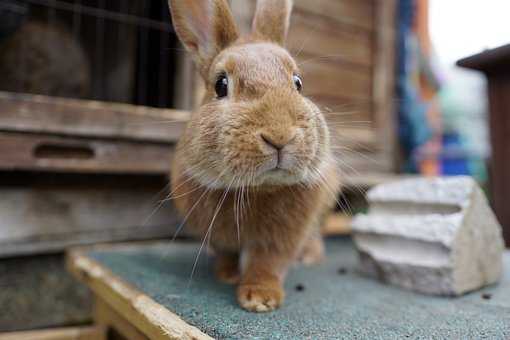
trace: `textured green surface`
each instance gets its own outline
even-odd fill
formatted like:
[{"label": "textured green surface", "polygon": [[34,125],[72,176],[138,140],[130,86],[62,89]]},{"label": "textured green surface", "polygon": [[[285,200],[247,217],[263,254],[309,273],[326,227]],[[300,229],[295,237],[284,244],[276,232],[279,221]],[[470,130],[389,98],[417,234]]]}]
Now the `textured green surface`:
[{"label": "textured green surface", "polygon": [[[286,284],[287,298],[283,307],[275,312],[264,314],[256,314],[245,312],[236,305],[234,287],[216,283],[211,274],[212,261],[202,258],[190,284],[190,276],[197,249],[195,245],[161,245],[129,250],[91,253],[93,257],[122,278],[136,286],[154,299],[209,335],[221,339],[402,339],[510,339],[510,253],[505,257],[506,275],[501,284],[458,298],[445,298],[425,296],[387,286],[356,274],[356,255],[349,239],[339,239],[328,242],[328,262],[320,266],[294,268],[290,273]],[[339,268],[346,268],[347,272],[342,275],[338,273]],[[305,290],[297,291],[296,285],[303,285]],[[491,299],[484,299],[482,295],[491,293]]]}]

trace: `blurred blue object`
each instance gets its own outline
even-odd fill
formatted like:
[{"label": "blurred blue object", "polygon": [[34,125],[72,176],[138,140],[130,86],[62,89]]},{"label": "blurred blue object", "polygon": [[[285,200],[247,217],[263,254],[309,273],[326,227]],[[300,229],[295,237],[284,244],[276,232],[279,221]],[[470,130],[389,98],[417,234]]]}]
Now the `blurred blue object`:
[{"label": "blurred blue object", "polygon": [[440,156],[441,173],[444,175],[470,175],[471,173],[469,166],[469,158],[468,153],[464,152],[461,138],[459,134],[454,132],[449,133],[445,133],[442,137],[442,142],[444,151]]},{"label": "blurred blue object", "polygon": [[399,130],[399,137],[405,161],[403,170],[407,172],[418,172],[417,164],[414,157],[414,153],[417,148],[427,142],[432,137],[432,131],[426,115],[427,109],[427,103],[421,100],[419,90],[413,82],[412,76],[417,72],[419,61],[419,46],[412,30],[413,23],[416,7],[415,0],[399,0],[398,5],[397,40],[397,95],[399,102],[398,108]]}]

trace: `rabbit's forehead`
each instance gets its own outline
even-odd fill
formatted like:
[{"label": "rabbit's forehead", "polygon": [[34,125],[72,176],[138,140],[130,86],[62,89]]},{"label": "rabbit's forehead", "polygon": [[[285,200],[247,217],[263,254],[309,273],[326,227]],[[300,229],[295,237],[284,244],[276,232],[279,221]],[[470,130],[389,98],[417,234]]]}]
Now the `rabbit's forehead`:
[{"label": "rabbit's forehead", "polygon": [[222,53],[216,65],[216,72],[225,71],[230,75],[238,78],[255,80],[259,78],[263,79],[269,76],[274,80],[281,78],[286,82],[297,69],[295,62],[288,52],[283,48],[271,43],[252,43],[249,44],[233,46]]}]

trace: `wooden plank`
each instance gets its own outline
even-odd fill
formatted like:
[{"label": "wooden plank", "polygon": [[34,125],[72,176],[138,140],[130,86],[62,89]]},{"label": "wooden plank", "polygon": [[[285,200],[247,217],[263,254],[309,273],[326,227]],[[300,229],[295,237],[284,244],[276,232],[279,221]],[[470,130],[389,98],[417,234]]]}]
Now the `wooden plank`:
[{"label": "wooden plank", "polygon": [[148,340],[148,338],[143,334],[135,327],[131,324],[114,310],[106,303],[100,299],[96,299],[94,309],[94,320],[96,325],[100,325],[111,332],[118,333],[122,337],[127,340]]},{"label": "wooden plank", "polygon": [[302,60],[306,59],[317,58],[324,61],[341,61],[349,64],[363,66],[367,68],[371,67],[372,63],[372,32],[346,30],[343,26],[332,20],[328,20],[309,12],[298,9],[293,12],[291,19],[291,24],[287,41],[287,48]]},{"label": "wooden plank", "polygon": [[[322,20],[328,19],[343,25],[345,29],[369,31],[373,30],[373,0],[318,0],[314,1],[306,0],[294,0],[294,12],[305,12],[317,15]],[[256,0],[230,0],[233,13],[241,27],[241,32],[248,32],[252,21]]]},{"label": "wooden plank", "polygon": [[149,338],[154,340],[165,339],[213,339],[195,327],[188,324],[175,314],[153,300],[148,296],[138,290],[115,275],[109,270],[90,258],[86,256],[84,250],[75,250],[69,252],[67,258],[68,268],[71,273],[90,288],[96,295],[100,299],[106,303],[115,311]]},{"label": "wooden plank", "polygon": [[300,67],[302,71],[303,79],[303,93],[308,96],[323,95],[334,97],[347,98],[353,101],[358,100],[364,100],[370,103],[372,90],[372,77],[369,70],[364,71],[334,64],[318,60],[305,61],[301,63]]},{"label": "wooden plank", "polygon": [[87,188],[38,187],[32,188],[0,188],[1,198],[0,205],[0,256],[24,255],[45,252],[61,251],[71,245],[118,241],[172,237],[180,221],[172,204],[168,202],[160,206],[159,201],[165,194],[158,195],[159,188],[134,187],[130,188],[107,188],[98,186]]},{"label": "wooden plank", "polygon": [[20,332],[0,333],[0,340],[93,340],[107,340],[105,328],[95,326],[91,326],[89,327],[59,328],[55,329],[39,330]]},{"label": "wooden plank", "polygon": [[158,144],[79,138],[61,137],[48,135],[13,133],[0,132],[0,170],[29,170],[63,172],[97,173],[163,174],[169,172],[169,166],[173,152],[173,146],[169,144]]},{"label": "wooden plank", "polygon": [[370,31],[374,29],[374,23],[373,0],[318,0],[314,1],[306,0],[296,0],[294,1],[296,9],[302,9],[337,21],[353,28],[358,29],[366,30]]},{"label": "wooden plank", "polygon": [[[178,53],[179,57],[177,61],[176,73],[177,73],[173,84],[175,89],[174,100],[176,108],[190,111],[194,109],[195,81],[196,70],[192,59],[183,46],[179,45],[180,49]],[[174,117],[169,119],[175,119]]]},{"label": "wooden plank", "polygon": [[491,152],[490,167],[490,191],[492,204],[496,215],[503,228],[503,233],[507,247],[510,247],[510,211],[507,200],[510,195],[510,179],[508,175],[510,172],[510,145],[509,141],[510,127],[510,44],[493,49],[488,50],[476,55],[460,60],[457,64],[460,66],[483,71],[486,75],[488,79],[488,92],[490,111],[489,119],[490,129]]},{"label": "wooden plank", "polygon": [[175,142],[181,134],[190,116],[189,112],[176,110],[151,108],[126,104],[111,103],[83,100],[58,98],[35,95],[0,92],[0,131],[17,131],[88,137],[115,138],[171,143]]},{"label": "wooden plank", "polygon": [[369,127],[361,127],[359,128],[340,125],[333,125],[330,129],[333,136],[331,144],[335,152],[336,151],[344,150],[356,152],[375,153],[378,149],[376,132]]},{"label": "wooden plank", "polygon": [[[492,152],[490,167],[491,174],[490,183],[492,202],[495,213],[502,226],[504,239],[507,247],[510,247],[510,209],[508,209],[508,199],[510,195],[510,144],[509,140],[510,130],[510,68],[507,62],[506,71],[498,74],[494,74],[490,73],[488,86],[490,111],[489,119],[490,129],[490,136]],[[510,52],[507,58],[510,61]]]},{"label": "wooden plank", "polygon": [[373,153],[365,152],[367,153],[353,152],[345,152],[336,151],[335,156],[340,173],[344,178],[355,177],[359,177],[369,173],[387,174],[391,174],[385,166],[385,157],[379,153]]},{"label": "wooden plank", "polygon": [[315,94],[309,98],[312,98],[315,104],[319,106],[326,118],[331,129],[341,128],[352,129],[356,128],[363,129],[369,129],[375,136],[375,128],[373,123],[372,106],[371,101],[363,100],[359,100],[347,98],[343,98],[338,96],[334,97],[319,94]]},{"label": "wooden plank", "polygon": [[462,59],[457,62],[457,65],[463,67],[477,70],[482,71],[487,74],[493,75],[497,75],[498,72],[508,72],[508,62],[510,54],[510,43],[502,46],[484,51],[475,55]]},{"label": "wooden plank", "polygon": [[396,98],[395,89],[395,52],[396,18],[397,5],[395,0],[375,0],[376,24],[376,34],[373,48],[374,54],[373,85],[373,118],[381,147],[381,152],[386,160],[385,161],[387,170],[393,172],[398,171],[398,160],[397,115],[395,102]]}]

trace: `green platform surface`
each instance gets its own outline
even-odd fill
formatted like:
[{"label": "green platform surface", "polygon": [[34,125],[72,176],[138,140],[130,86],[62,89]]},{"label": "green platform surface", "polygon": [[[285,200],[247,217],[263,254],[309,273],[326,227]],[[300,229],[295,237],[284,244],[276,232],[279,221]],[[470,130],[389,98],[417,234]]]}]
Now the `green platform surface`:
[{"label": "green platform surface", "polygon": [[235,299],[235,287],[218,283],[212,275],[212,260],[203,255],[190,283],[190,274],[197,252],[197,244],[159,244],[130,249],[92,252],[88,254],[117,275],[210,336],[220,339],[510,339],[510,253],[505,254],[505,275],[500,284],[457,298],[432,297],[403,290],[361,276],[356,270],[357,258],[352,242],[347,238],[338,238],[327,242],[328,259],[324,264],[313,267],[297,266],[290,271],[286,284],[287,299],[278,311],[262,314],[249,313],[239,308]]}]

